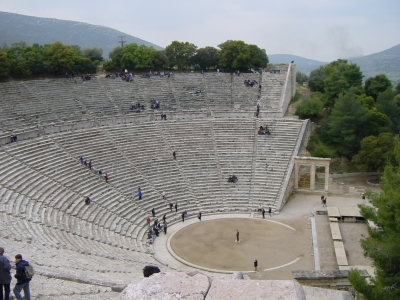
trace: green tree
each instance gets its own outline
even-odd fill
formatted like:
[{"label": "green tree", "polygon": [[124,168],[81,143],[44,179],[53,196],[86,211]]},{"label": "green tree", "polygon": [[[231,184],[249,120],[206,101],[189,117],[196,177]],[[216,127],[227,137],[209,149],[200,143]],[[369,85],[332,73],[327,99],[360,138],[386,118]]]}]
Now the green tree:
[{"label": "green tree", "polygon": [[266,67],[269,61],[265,49],[261,49],[256,45],[249,44],[251,45],[247,45],[248,50],[250,55],[250,64],[247,66],[244,67],[248,69],[252,68],[256,70],[262,68]]},{"label": "green tree", "polygon": [[211,68],[215,69],[218,63],[217,55],[218,51],[219,50],[213,47],[206,47],[204,48],[200,48],[198,49],[196,54],[193,58],[193,63],[198,66],[199,69],[204,70],[208,70]]},{"label": "green tree", "polygon": [[88,58],[93,62],[98,62],[96,63],[103,61],[103,57],[102,56],[103,52],[102,48],[98,47],[93,47],[91,48],[85,48],[81,51],[83,56],[83,57]]},{"label": "green tree", "polygon": [[361,148],[359,152],[352,158],[352,162],[362,171],[374,171],[382,172],[387,163],[393,161],[392,157],[393,153],[394,141],[393,135],[389,132],[385,132],[380,134],[379,136],[368,136],[361,140]]},{"label": "green tree", "polygon": [[299,104],[296,108],[295,115],[299,116],[300,118],[305,119],[309,118],[314,121],[319,118],[322,114],[324,105],[320,98],[314,95],[310,96],[312,97],[309,97]]},{"label": "green tree", "polygon": [[369,118],[369,113],[368,109],[364,108],[355,96],[354,91],[350,90],[342,94],[340,94],[338,99],[335,103],[328,121],[328,130],[324,133],[331,136],[331,140],[338,150],[339,154],[345,155],[351,157],[359,151],[360,143],[361,139],[365,137],[364,127]]},{"label": "green tree", "polygon": [[366,256],[372,259],[375,270],[375,278],[371,278],[369,282],[362,278],[356,270],[349,273],[349,280],[355,290],[368,300],[385,300],[400,299],[400,290],[399,286],[400,278],[400,253],[399,249],[400,233],[400,192],[399,188],[400,180],[400,144],[399,137],[396,135],[394,143],[394,151],[395,163],[387,165],[384,170],[384,174],[381,179],[380,185],[382,193],[375,193],[368,191],[366,195],[372,205],[359,205],[362,216],[368,221],[373,221],[376,227],[368,227],[369,237],[364,237],[360,242]]},{"label": "green tree", "polygon": [[325,67],[321,66],[319,68],[312,71],[311,72],[309,78],[309,84],[308,84],[312,92],[319,92],[323,93],[324,91],[324,85],[325,75],[324,68]]},{"label": "green tree", "polygon": [[6,53],[0,50],[0,77],[8,77],[10,73],[10,64],[7,56]]},{"label": "green tree", "polygon": [[44,49],[45,57],[45,62],[49,71],[53,73],[60,74],[66,71],[72,70],[72,68],[75,63],[76,59],[79,54],[79,52],[71,46],[64,45],[60,42],[56,42],[50,45],[45,45]]},{"label": "green tree", "polygon": [[222,67],[232,72],[238,69],[242,71],[246,70],[250,64],[251,59],[250,54],[247,48],[247,45],[242,41],[229,40],[225,42],[218,45],[220,49],[218,53],[218,58],[219,62],[218,64]]},{"label": "green tree", "polygon": [[392,130],[392,132],[396,134],[400,131],[400,108],[395,97],[395,93],[393,92],[391,88],[387,88],[387,89],[378,95],[376,103],[376,110],[388,116],[390,120],[390,126]]},{"label": "green tree", "polygon": [[375,101],[371,96],[367,96],[364,94],[360,94],[362,95],[357,95],[357,98],[365,108],[372,109],[375,105]]},{"label": "green tree", "polygon": [[326,103],[329,107],[333,106],[336,100],[340,93],[342,93],[347,90],[350,86],[350,85],[342,75],[340,72],[336,71],[329,76],[324,80],[324,86]]},{"label": "green tree", "polygon": [[167,59],[165,54],[165,50],[160,50],[156,52],[154,59],[154,68],[157,70],[161,70],[166,68],[167,66]]},{"label": "green tree", "polygon": [[395,90],[397,95],[399,95],[400,93],[400,82],[396,85]]},{"label": "green tree", "polygon": [[165,48],[165,54],[167,58],[168,63],[171,68],[176,66],[180,70],[184,70],[188,68],[192,64],[192,60],[195,55],[197,50],[197,46],[188,42],[182,42],[174,41]]},{"label": "green tree", "polygon": [[376,100],[377,99],[379,94],[383,92],[389,88],[392,88],[392,85],[390,81],[386,76],[385,74],[380,74],[373,77],[368,78],[365,82],[365,91],[367,96],[371,96],[372,97]]},{"label": "green tree", "polygon": [[297,71],[296,74],[296,82],[299,84],[303,84],[303,83],[308,81],[308,76],[306,74],[299,71]]}]

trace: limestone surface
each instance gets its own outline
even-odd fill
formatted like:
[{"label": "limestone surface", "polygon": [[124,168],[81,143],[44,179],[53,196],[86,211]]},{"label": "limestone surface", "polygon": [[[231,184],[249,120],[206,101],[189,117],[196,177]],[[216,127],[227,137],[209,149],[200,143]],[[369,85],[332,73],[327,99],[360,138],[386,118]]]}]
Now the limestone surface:
[{"label": "limestone surface", "polygon": [[212,280],[210,277],[197,271],[179,271],[181,272],[165,273],[161,272],[144,279],[139,284],[131,284],[127,286],[117,299],[122,300],[146,299],[167,300],[177,299],[194,300],[203,300],[205,297],[210,287]]}]

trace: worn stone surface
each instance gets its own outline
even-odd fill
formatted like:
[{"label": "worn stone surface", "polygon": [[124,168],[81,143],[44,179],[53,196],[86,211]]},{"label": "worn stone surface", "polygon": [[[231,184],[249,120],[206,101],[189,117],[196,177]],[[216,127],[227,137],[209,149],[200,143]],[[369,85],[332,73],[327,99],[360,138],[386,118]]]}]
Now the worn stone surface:
[{"label": "worn stone surface", "polygon": [[232,279],[244,279],[243,273],[241,272],[234,272],[232,275]]},{"label": "worn stone surface", "polygon": [[244,280],[239,283],[235,280],[228,280],[214,279],[206,298],[208,300],[231,299],[245,299],[249,300],[254,299],[269,299],[292,300],[305,300],[306,298],[302,286],[293,280]]},{"label": "worn stone surface", "polygon": [[167,300],[171,299],[203,300],[209,289],[212,281],[212,279],[206,275],[197,271],[178,271],[180,272],[163,273],[163,272],[155,274],[149,277],[144,279],[138,284],[131,284],[121,293],[117,299],[122,300],[147,299],[160,299]]}]

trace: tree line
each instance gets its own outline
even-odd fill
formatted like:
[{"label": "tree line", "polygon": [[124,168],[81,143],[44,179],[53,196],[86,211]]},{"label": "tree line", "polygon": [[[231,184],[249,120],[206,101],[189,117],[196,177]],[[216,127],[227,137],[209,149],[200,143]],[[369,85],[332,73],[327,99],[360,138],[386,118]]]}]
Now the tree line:
[{"label": "tree line", "polygon": [[121,71],[126,69],[130,71],[159,70],[206,70],[219,68],[229,72],[239,71],[245,72],[251,69],[255,70],[268,66],[268,56],[264,50],[255,45],[247,44],[242,41],[229,40],[218,45],[218,49],[210,46],[199,48],[193,43],[174,41],[163,50],[157,50],[150,46],[138,45],[134,43],[114,48],[109,54],[109,60],[105,62],[102,56],[103,52],[101,48],[95,47],[82,49],[76,45],[64,45],[61,41],[43,45],[35,44],[28,46],[23,42],[15,43],[10,46],[4,46],[0,48],[0,77],[6,77],[10,76],[17,77],[37,76],[45,74],[62,75],[68,72],[74,72],[78,74],[94,73],[98,64],[102,63],[105,71]]},{"label": "tree line", "polygon": [[206,70],[219,68],[229,72],[232,72],[237,70],[245,72],[251,69],[257,69],[266,67],[269,61],[265,50],[253,45],[237,40],[229,40],[218,45],[219,49],[209,46],[202,48],[198,48],[194,43],[174,41],[163,50],[158,51],[153,48],[144,45],[130,44],[123,47],[117,47],[112,50],[109,55],[110,60],[104,63],[104,69],[108,71],[114,71],[124,69],[139,71],[147,69],[151,69],[162,70],[166,69],[170,70],[175,69],[183,71],[188,70]]},{"label": "tree line", "polygon": [[[340,59],[312,71],[308,79],[308,84],[312,92],[310,96],[297,106],[295,114],[302,118],[309,118],[318,124],[317,129],[317,139],[328,145],[335,155],[348,157],[360,171],[382,171],[387,163],[394,161],[393,149],[394,145],[394,136],[400,132],[400,84],[394,89],[390,80],[383,74],[368,78],[363,85],[363,75],[358,65],[350,63],[346,60]],[[313,148],[311,139],[310,148],[315,156],[332,157],[332,153],[329,153],[321,147]]]},{"label": "tree line", "polygon": [[6,77],[10,76],[17,77],[25,77],[33,75],[51,74],[58,75],[65,74],[66,72],[85,73],[94,73],[98,64],[103,60],[102,55],[102,49],[97,47],[81,49],[78,45],[65,45],[60,42],[55,42],[51,44],[40,45],[36,44],[29,46],[23,42],[15,43],[10,46],[4,46],[0,48],[0,77]]}]

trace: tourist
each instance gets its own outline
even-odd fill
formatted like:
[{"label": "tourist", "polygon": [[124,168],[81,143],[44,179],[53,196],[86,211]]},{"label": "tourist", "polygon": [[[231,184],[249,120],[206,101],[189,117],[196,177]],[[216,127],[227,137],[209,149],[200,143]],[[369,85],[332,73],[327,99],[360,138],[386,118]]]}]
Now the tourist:
[{"label": "tourist", "polygon": [[16,273],[14,277],[18,280],[13,290],[15,296],[18,300],[22,300],[21,292],[23,289],[24,293],[24,299],[28,300],[32,299],[30,297],[30,292],[29,283],[31,280],[31,278],[28,279],[25,274],[25,266],[29,266],[29,262],[23,260],[21,254],[17,254],[15,257],[16,267]]},{"label": "tourist", "polygon": [[105,182],[108,183],[109,176],[108,173],[105,173],[104,176]]},{"label": "tourist", "polygon": [[86,196],[85,203],[86,205],[90,205],[91,204],[91,200],[89,196],[87,198]]},{"label": "tourist", "polygon": [[167,225],[166,221],[163,225],[163,229],[165,234],[167,234]]},{"label": "tourist", "polygon": [[150,226],[150,224],[151,220],[148,216],[146,220],[146,224],[149,228]]},{"label": "tourist", "polygon": [[140,190],[137,195],[138,195],[140,201],[141,199],[142,201],[142,193]]},{"label": "tourist", "polygon": [[254,262],[254,271],[257,272],[258,263],[257,258]]},{"label": "tourist", "polygon": [[362,196],[362,200],[365,200],[365,196],[363,192]]},{"label": "tourist", "polygon": [[185,212],[182,212],[181,216],[182,220],[182,222],[184,222],[185,216]]},{"label": "tourist", "polygon": [[175,205],[171,202],[172,203],[169,203],[170,210],[172,213],[172,210],[174,206]]},{"label": "tourist", "polygon": [[175,210],[177,214],[178,207],[178,203],[176,201],[175,206]]},{"label": "tourist", "polygon": [[263,220],[265,217],[265,210],[266,209],[262,208],[262,212]]},{"label": "tourist", "polygon": [[154,207],[151,212],[152,212],[152,216],[155,217],[156,214],[155,209]]},{"label": "tourist", "polygon": [[268,212],[270,217],[272,217],[272,211],[271,207],[269,207]]},{"label": "tourist", "polygon": [[163,219],[164,224],[166,221],[166,214],[164,214],[162,219]]},{"label": "tourist", "polygon": [[162,196],[163,200],[166,200],[165,192],[163,190],[162,192]]},{"label": "tourist", "polygon": [[198,214],[198,219],[201,221],[202,214],[200,210]]},{"label": "tourist", "polygon": [[[2,299],[9,300],[10,290],[10,285],[12,278],[10,273],[11,267],[12,269],[10,262],[7,257],[3,255],[5,251],[4,248],[0,247],[0,295],[0,299]],[[3,286],[4,288],[4,295],[3,292]]]},{"label": "tourist", "polygon": [[234,242],[240,242],[239,236],[239,232],[237,229],[236,236],[236,241]]},{"label": "tourist", "polygon": [[173,151],[173,158],[176,159],[176,151]]}]

